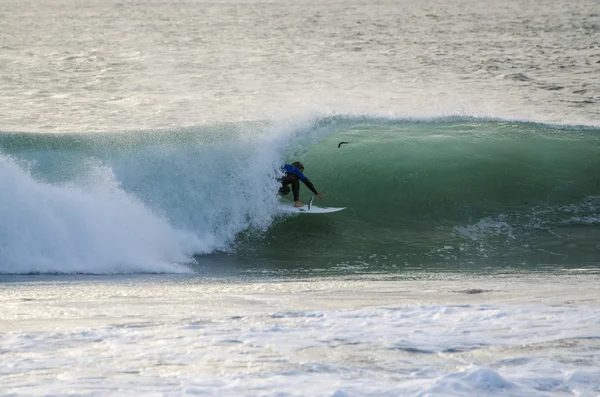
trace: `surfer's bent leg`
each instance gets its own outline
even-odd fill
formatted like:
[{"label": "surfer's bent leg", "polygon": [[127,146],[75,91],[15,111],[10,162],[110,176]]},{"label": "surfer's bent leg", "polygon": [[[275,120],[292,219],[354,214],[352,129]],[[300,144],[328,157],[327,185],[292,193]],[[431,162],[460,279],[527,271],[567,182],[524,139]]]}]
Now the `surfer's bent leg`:
[{"label": "surfer's bent leg", "polygon": [[286,185],[291,184],[291,190],[293,193],[294,201],[299,201],[299,180],[295,174],[286,174],[281,180],[282,185],[279,190],[280,195],[287,195],[290,191],[290,187]]},{"label": "surfer's bent leg", "polygon": [[291,190],[288,186],[284,185],[282,185],[279,190],[279,194],[281,195],[285,195],[289,194]]},{"label": "surfer's bent leg", "polygon": [[289,186],[286,186],[293,182],[292,181],[289,175],[290,174],[287,174],[281,178],[280,181],[282,185],[279,190],[279,194],[284,195],[285,195],[289,194],[290,190]]}]

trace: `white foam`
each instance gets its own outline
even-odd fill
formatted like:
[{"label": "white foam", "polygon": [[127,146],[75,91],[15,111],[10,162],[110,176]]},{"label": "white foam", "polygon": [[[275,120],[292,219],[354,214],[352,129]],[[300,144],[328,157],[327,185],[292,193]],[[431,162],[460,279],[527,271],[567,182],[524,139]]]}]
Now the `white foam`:
[{"label": "white foam", "polygon": [[213,241],[199,239],[196,235],[172,228],[165,219],[153,213],[134,196],[123,191],[115,180],[109,168],[95,167],[85,178],[87,186],[68,184],[54,185],[34,179],[30,172],[6,156],[0,156],[0,220],[0,273],[57,272],[111,273],[132,272],[180,272],[188,270],[180,264],[190,261],[193,252],[205,252],[211,248]]},{"label": "white foam", "polygon": [[[35,283],[6,283],[0,294],[4,304],[0,319],[2,359],[3,393],[61,395],[74,390],[96,395],[126,392],[136,395],[151,391],[158,394],[329,396],[371,396],[420,395],[424,396],[519,395],[558,395],[576,391],[582,395],[595,395],[600,370],[596,358],[600,325],[600,312],[594,290],[598,277],[569,277],[558,292],[556,286],[563,279],[529,281],[522,278],[495,280],[459,280],[380,282],[341,280],[317,280],[297,282],[236,283],[172,282],[163,277],[155,283],[137,279],[133,282],[95,280]],[[476,296],[452,292],[451,288],[462,290],[476,285],[491,292]],[[563,303],[567,297],[575,297],[577,302]]]},{"label": "white foam", "polygon": [[494,218],[492,217],[488,217],[481,219],[475,224],[464,226],[455,226],[453,229],[455,234],[469,239],[475,241],[479,241],[489,236],[505,236],[509,238],[514,238],[513,234],[513,230],[510,224],[506,220],[506,216],[502,215]]}]

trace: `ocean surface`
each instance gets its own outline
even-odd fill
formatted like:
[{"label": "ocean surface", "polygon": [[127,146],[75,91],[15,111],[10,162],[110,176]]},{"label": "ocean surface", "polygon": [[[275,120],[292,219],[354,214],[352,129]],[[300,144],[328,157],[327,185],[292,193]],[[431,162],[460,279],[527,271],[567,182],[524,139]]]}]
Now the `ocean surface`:
[{"label": "ocean surface", "polygon": [[[600,396],[600,9],[596,0],[491,1],[254,1],[0,0],[0,396],[206,395],[211,396]],[[302,160],[306,174],[324,196],[316,205],[348,208],[335,214],[289,216],[276,211],[282,163]],[[301,201],[308,201],[313,193],[301,185]]]}]

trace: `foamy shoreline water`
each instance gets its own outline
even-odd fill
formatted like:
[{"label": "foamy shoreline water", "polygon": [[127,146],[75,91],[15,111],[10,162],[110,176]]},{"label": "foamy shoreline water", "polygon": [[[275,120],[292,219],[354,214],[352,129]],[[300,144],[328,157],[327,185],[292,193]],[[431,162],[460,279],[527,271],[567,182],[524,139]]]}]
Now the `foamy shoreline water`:
[{"label": "foamy shoreline water", "polygon": [[15,395],[64,394],[73,390],[86,395],[186,394],[227,395],[302,395],[337,396],[390,395],[422,393],[433,395],[501,394],[509,391],[514,395],[558,395],[573,393],[592,396],[598,385],[592,380],[600,371],[599,355],[600,301],[598,275],[557,276],[535,275],[516,277],[446,277],[438,275],[433,279],[375,281],[356,277],[277,282],[248,282],[232,280],[186,279],[181,276],[81,277],[44,278],[39,281],[5,281],[0,289],[3,393]]}]

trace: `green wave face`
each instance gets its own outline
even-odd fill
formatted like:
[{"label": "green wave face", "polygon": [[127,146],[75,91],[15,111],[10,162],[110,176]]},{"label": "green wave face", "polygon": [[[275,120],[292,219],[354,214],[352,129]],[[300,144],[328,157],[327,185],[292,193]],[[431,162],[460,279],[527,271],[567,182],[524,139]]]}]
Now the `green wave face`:
[{"label": "green wave face", "polygon": [[276,224],[263,242],[252,241],[261,249],[242,244],[239,252],[265,257],[294,258],[299,263],[306,262],[355,265],[368,268],[421,267],[481,267],[507,265],[597,264],[600,257],[600,143],[600,131],[592,129],[558,128],[529,123],[481,122],[471,121],[439,122],[366,122],[343,127],[298,157],[306,167],[305,173],[326,196],[323,205],[349,207],[345,212],[325,217],[299,217]]}]

